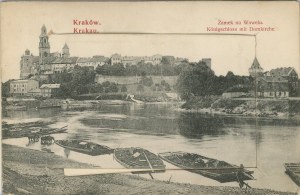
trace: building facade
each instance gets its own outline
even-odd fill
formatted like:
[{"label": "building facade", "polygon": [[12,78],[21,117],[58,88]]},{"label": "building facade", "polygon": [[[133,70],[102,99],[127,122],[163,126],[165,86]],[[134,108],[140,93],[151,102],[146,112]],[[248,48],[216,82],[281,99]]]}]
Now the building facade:
[{"label": "building facade", "polygon": [[113,54],[110,59],[111,59],[111,63],[112,65],[116,64],[121,63],[125,66],[137,65],[138,63],[142,62],[146,63],[150,63],[154,65],[160,64],[162,60],[162,56],[158,54],[151,56],[122,56],[119,54]]},{"label": "building facade", "polygon": [[262,77],[258,79],[257,84],[258,87],[257,92],[258,97],[269,97],[276,98],[289,97],[290,93],[287,80],[281,77]]},{"label": "building facade", "polygon": [[57,97],[59,95],[60,89],[60,84],[43,84],[40,88],[41,92],[41,96],[44,97]]},{"label": "building facade", "polygon": [[38,89],[39,87],[39,82],[35,80],[27,79],[22,79],[18,80],[15,80],[10,82],[10,92],[11,96],[24,96],[28,95],[28,92],[34,89]]}]

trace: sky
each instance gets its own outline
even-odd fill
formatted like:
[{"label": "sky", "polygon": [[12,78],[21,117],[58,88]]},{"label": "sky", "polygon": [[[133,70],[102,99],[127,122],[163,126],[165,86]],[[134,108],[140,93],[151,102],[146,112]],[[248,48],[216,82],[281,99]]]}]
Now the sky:
[{"label": "sky", "polygon": [[[19,78],[20,70],[20,60],[26,49],[30,50],[34,55],[38,55],[38,43],[42,25],[46,26],[48,32],[55,32],[49,36],[51,52],[60,52],[66,42],[70,49],[71,56],[88,57],[95,55],[110,56],[115,53],[130,56],[141,56],[159,54],[187,58],[191,61],[197,61],[206,58],[212,58],[212,68],[217,75],[225,75],[228,71],[232,71],[236,74],[243,75],[248,75],[248,69],[256,56],[262,67],[267,70],[279,67],[294,67],[299,74],[299,5],[295,2],[250,2],[137,2],[133,3],[127,2],[92,2],[88,3],[78,2],[11,2],[1,3],[1,18],[1,52],[0,56],[2,81]],[[256,42],[254,36],[224,35],[217,32],[213,35],[206,28],[215,27],[222,28],[226,27],[233,28],[247,27],[247,31],[224,32],[256,35]],[[117,32],[170,33],[176,34],[134,34],[74,34],[74,28],[84,29],[88,27],[104,33]],[[74,25],[74,20],[82,21],[87,20],[99,21],[101,25],[92,26]],[[249,31],[249,27],[272,27],[275,31]],[[259,24],[243,25],[243,20],[258,21]],[[236,25],[235,21],[241,21],[242,25]]]}]

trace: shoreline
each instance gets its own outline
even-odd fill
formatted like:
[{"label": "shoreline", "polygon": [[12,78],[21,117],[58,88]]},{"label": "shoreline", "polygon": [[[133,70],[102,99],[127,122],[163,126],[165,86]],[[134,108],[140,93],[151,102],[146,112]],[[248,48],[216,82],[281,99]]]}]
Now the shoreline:
[{"label": "shoreline", "polygon": [[[205,114],[213,116],[216,115],[214,116],[235,117],[241,117],[247,119],[271,119],[269,120],[276,119],[285,119],[296,120],[300,120],[300,115],[296,115],[291,117],[292,116],[288,116],[287,113],[284,113],[280,116],[281,115],[275,116],[268,116],[264,117],[260,116],[254,116],[256,115],[251,116],[242,114],[231,114],[218,111],[208,109],[202,108],[204,109],[192,109],[176,108],[178,109],[173,109],[178,112],[189,113],[198,113]],[[287,115],[286,116],[283,116],[283,114]]]},{"label": "shoreline", "polygon": [[[146,179],[135,175],[112,174],[96,175],[68,177],[63,175],[63,167],[74,168],[91,168],[95,166],[78,162],[50,153],[4,144],[2,144],[3,166],[3,192],[6,194],[10,193],[17,194],[125,194],[143,194],[147,193],[158,194],[230,194],[245,194],[245,191],[241,191],[238,187],[225,187],[209,186],[195,185],[183,183],[177,183]],[[253,189],[248,190],[247,194],[297,194],[289,192],[281,192],[268,189]]]}]

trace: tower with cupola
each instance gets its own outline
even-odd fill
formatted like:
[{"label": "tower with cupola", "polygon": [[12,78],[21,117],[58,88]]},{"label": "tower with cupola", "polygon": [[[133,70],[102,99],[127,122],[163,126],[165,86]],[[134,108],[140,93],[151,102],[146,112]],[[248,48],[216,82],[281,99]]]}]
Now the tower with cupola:
[{"label": "tower with cupola", "polygon": [[40,41],[39,42],[39,64],[45,64],[46,59],[49,57],[50,57],[50,46],[47,33],[47,30],[44,24],[41,29],[41,33],[39,37]]}]

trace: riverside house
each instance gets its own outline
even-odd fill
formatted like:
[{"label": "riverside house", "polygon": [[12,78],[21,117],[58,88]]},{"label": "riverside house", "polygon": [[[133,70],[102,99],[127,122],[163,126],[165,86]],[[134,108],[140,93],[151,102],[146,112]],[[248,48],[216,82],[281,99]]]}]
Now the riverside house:
[{"label": "riverside house", "polygon": [[15,80],[10,82],[10,92],[11,96],[27,96],[29,91],[40,88],[39,87],[39,82],[35,80],[31,79],[22,79],[18,80]]},{"label": "riverside house", "polygon": [[58,95],[60,88],[60,84],[43,84],[40,88],[41,92],[41,96],[44,97],[56,97]]}]

